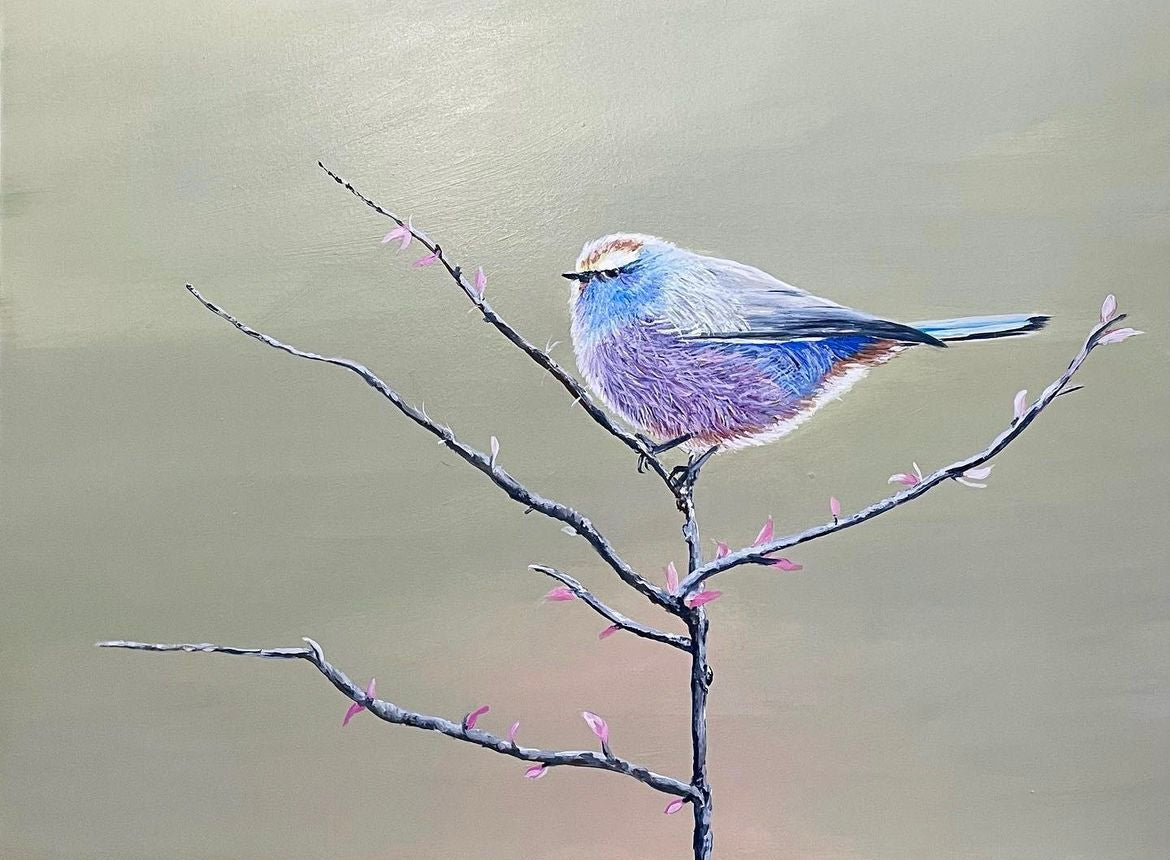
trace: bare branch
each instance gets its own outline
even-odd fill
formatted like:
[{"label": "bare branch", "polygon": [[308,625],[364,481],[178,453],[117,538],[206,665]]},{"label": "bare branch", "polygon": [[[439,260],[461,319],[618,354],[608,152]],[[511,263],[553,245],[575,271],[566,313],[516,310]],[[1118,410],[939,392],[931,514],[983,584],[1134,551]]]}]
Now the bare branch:
[{"label": "bare branch", "polygon": [[639,624],[606,605],[576,579],[554,568],[543,565],[534,564],[529,566],[531,570],[544,574],[568,587],[573,593],[596,612],[616,626],[641,637],[667,644],[689,653],[691,646],[691,641],[688,637],[665,632]]},{"label": "bare branch", "polygon": [[[684,517],[682,533],[688,548],[688,575],[702,566],[702,554],[694,491],[703,467],[718,450],[718,446],[713,446],[701,455],[691,457],[685,467],[679,467],[681,475],[674,487],[677,507]],[[680,590],[679,594],[686,594]]]},{"label": "bare branch", "polygon": [[97,647],[160,652],[180,651],[206,653],[220,653],[276,659],[299,659],[311,663],[344,695],[386,722],[434,731],[454,739],[470,743],[510,757],[551,767],[562,766],[600,769],[629,776],[658,791],[692,800],[700,799],[699,793],[687,783],[655,773],[621,758],[583,750],[550,750],[522,747],[509,740],[478,729],[467,729],[461,723],[404,709],[388,701],[370,697],[347,676],[327,661],[320,646],[315,641],[306,638],[307,648],[248,649],[204,643],[198,644],[156,644],[121,640],[98,642]]},{"label": "bare branch", "polygon": [[919,497],[945,481],[961,477],[964,472],[988,462],[1022,434],[1037,416],[1057,397],[1071,390],[1065,387],[1110,327],[1124,319],[1126,315],[1122,314],[1093,327],[1079,351],[1062,374],[1050,384],[1023,414],[981,451],[942,468],[924,477],[912,487],[872,504],[852,515],[779,538],[761,546],[745,547],[713,561],[692,572],[680,585],[679,594],[686,595],[710,578],[745,563],[768,564],[768,555],[858,525]]},{"label": "bare branch", "polygon": [[462,268],[447,259],[440,245],[432,241],[425,233],[357,190],[348,182],[318,161],[318,166],[336,182],[376,212],[408,230],[417,241],[434,254],[456,284],[482,315],[484,320],[497,329],[505,338],[528,356],[562,385],[596,423],[641,457],[663,481],[668,482],[668,471],[644,440],[616,424],[592,398],[583,386],[550,357],[547,350],[541,350],[522,336],[495,312],[485,298],[476,291],[463,274]]},{"label": "bare branch", "polygon": [[551,518],[564,523],[592,546],[597,553],[618,575],[624,582],[657,605],[667,609],[674,605],[667,594],[642,577],[620,558],[614,549],[588,519],[570,507],[540,496],[520,483],[497,463],[495,459],[461,442],[449,428],[436,422],[405,400],[393,389],[365,366],[345,358],[324,356],[296,348],[250,327],[205,298],[189,283],[186,288],[204,307],[250,337],[270,347],[304,359],[342,367],[356,374],[388,400],[401,412],[417,424],[439,438],[440,442],[476,469],[486,475],[512,499]]}]

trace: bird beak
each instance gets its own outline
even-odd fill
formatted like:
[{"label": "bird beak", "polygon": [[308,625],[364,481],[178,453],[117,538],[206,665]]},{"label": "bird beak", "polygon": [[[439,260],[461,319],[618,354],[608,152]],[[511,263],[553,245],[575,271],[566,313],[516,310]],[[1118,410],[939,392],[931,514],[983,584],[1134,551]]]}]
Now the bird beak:
[{"label": "bird beak", "polygon": [[587,274],[574,271],[560,273],[562,277],[570,280],[583,281],[587,280]]}]

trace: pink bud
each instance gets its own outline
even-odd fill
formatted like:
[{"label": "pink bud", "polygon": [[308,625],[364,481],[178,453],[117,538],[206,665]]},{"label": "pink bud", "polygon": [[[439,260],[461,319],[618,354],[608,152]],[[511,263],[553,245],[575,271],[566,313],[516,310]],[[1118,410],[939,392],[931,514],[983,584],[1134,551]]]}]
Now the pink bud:
[{"label": "pink bud", "polygon": [[386,244],[397,239],[400,240],[399,247],[400,251],[406,248],[410,243],[412,239],[412,234],[408,221],[408,225],[400,225],[391,230],[383,237],[382,244]]},{"label": "pink bud", "polygon": [[558,586],[549,591],[544,598],[548,602],[562,602],[574,600],[577,596],[568,586]]},{"label": "pink bud", "polygon": [[1100,322],[1105,323],[1112,319],[1115,315],[1117,307],[1117,302],[1116,297],[1112,294],[1108,294],[1103,302],[1100,311]]},{"label": "pink bud", "polygon": [[[356,714],[366,710],[366,706],[354,701],[348,708],[344,716],[342,726],[345,727]],[[376,698],[376,680],[372,678],[366,689],[366,695],[371,699]]]},{"label": "pink bud", "polygon": [[956,479],[957,482],[966,486],[974,488],[986,488],[987,484],[983,483],[979,483],[989,477],[994,466],[989,464],[988,466],[976,467],[969,469]]},{"label": "pink bud", "polygon": [[777,558],[768,562],[769,566],[773,567],[786,572],[798,571],[803,569],[801,565],[793,562],[786,558]]},{"label": "pink bud", "polygon": [[759,546],[767,543],[771,541],[773,537],[774,527],[773,516],[769,516],[761,528],[753,543],[753,546]]},{"label": "pink bud", "polygon": [[494,466],[500,449],[498,438],[493,435],[490,439],[490,454],[489,463]]},{"label": "pink bud", "polygon": [[581,714],[595,735],[601,740],[603,744],[607,744],[609,740],[609,729],[607,723],[603,718],[592,712],[586,710]]},{"label": "pink bud", "polygon": [[921,471],[917,463],[912,463],[914,469],[914,473],[900,473],[893,475],[888,479],[888,483],[899,483],[908,486],[914,486],[921,482],[923,478]]},{"label": "pink bud", "polygon": [[439,259],[438,251],[435,251],[413,262],[413,267],[424,267],[432,265]]},{"label": "pink bud", "polygon": [[688,607],[695,608],[706,604],[712,602],[722,596],[722,592],[715,590],[709,591],[701,591],[690,595],[683,601]]},{"label": "pink bud", "polygon": [[486,705],[477,708],[469,713],[464,717],[463,724],[466,729],[474,729],[478,718],[490,711],[490,707]]},{"label": "pink bud", "polygon": [[524,778],[534,780],[543,777],[547,771],[546,765],[542,763],[529,767],[524,774]]},{"label": "pink bud", "polygon": [[829,504],[831,514],[835,520],[841,516],[841,502],[835,497],[830,497]]},{"label": "pink bud", "polygon": [[485,291],[487,280],[482,266],[477,268],[477,271],[474,280],[474,293],[478,298],[482,298]]},{"label": "pink bud", "polygon": [[677,798],[668,803],[664,810],[663,809],[665,815],[673,815],[682,809],[686,801],[682,798]]},{"label": "pink bud", "polygon": [[514,721],[510,727],[507,736],[508,741],[514,744],[518,730],[520,726],[520,721]]},{"label": "pink bud", "polygon": [[598,635],[598,639],[601,640],[605,639],[620,631],[621,627],[617,624],[613,624],[601,630]]},{"label": "pink bud", "polygon": [[729,555],[730,551],[728,544],[727,544],[718,540],[715,559],[719,559]]},{"label": "pink bud", "polygon": [[348,708],[343,718],[342,726],[345,727],[355,715],[365,710],[365,707],[357,703],[352,703]]},{"label": "pink bud", "polygon": [[1126,327],[1113,330],[1107,333],[1099,339],[1098,344],[1102,345],[1122,342],[1128,338],[1137,335],[1144,334],[1145,332]]},{"label": "pink bud", "polygon": [[678,573],[672,560],[665,569],[666,583],[668,594],[674,594],[677,590],[679,582]]},{"label": "pink bud", "polygon": [[1020,420],[1026,411],[1027,407],[1027,390],[1021,390],[1016,395],[1013,402],[1013,416],[1016,421]]}]

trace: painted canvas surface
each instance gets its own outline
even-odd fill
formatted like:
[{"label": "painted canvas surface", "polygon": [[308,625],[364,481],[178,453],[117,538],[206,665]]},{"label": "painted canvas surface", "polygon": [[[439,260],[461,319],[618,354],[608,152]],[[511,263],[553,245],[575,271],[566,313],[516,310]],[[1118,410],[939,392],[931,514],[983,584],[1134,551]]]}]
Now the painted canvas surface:
[{"label": "painted canvas surface", "polygon": [[[746,858],[1161,858],[1170,850],[1170,593],[1167,272],[1170,268],[1170,15],[1161,3],[828,6],[823,4],[438,3],[415,9],[367,3],[13,3],[4,8],[0,249],[0,855],[21,858],[741,857]],[[111,640],[253,648],[269,658],[96,649]]]}]

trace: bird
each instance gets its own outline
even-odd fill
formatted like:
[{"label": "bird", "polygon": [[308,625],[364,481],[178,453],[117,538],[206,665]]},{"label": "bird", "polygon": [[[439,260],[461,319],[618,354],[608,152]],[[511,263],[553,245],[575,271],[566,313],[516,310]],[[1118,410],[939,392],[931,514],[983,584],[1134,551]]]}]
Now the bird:
[{"label": "bird", "polygon": [[654,455],[679,446],[692,457],[775,442],[802,425],[828,402],[841,397],[870,371],[902,352],[920,346],[944,349],[949,343],[1025,335],[1043,328],[1051,317],[1038,313],[980,316],[901,323],[859,311],[809,293],[750,265],[695,253],[658,237],[636,233],[613,233],[585,243],[572,270],[561,273],[570,284],[571,338],[578,367],[589,389],[610,409],[635,429]]}]

